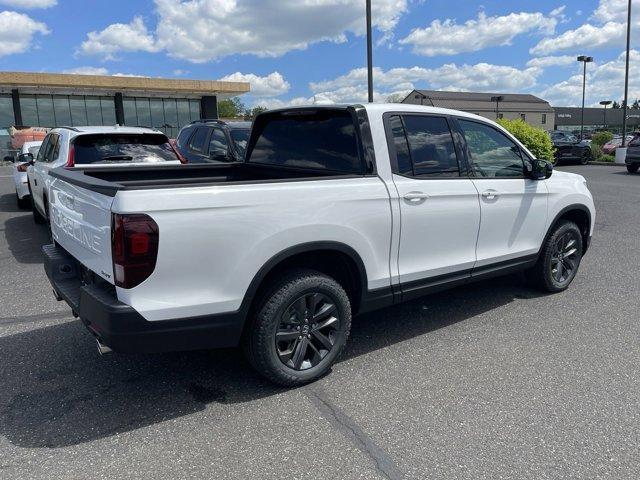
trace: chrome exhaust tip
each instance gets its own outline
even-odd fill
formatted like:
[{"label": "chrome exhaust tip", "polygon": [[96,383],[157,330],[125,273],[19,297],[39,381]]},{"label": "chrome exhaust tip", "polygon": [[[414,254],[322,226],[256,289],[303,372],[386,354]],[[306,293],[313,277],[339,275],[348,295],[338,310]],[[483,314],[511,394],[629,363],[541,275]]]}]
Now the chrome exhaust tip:
[{"label": "chrome exhaust tip", "polygon": [[100,355],[104,355],[112,352],[112,349],[107,346],[103,344],[97,339],[96,338],[98,352]]}]

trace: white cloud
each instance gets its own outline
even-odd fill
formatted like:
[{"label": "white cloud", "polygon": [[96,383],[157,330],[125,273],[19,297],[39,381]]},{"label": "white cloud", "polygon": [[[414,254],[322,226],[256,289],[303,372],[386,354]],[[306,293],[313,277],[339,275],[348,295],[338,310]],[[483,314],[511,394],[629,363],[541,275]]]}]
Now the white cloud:
[{"label": "white cloud", "polygon": [[[624,95],[624,85],[625,53],[623,52],[614,60],[600,64],[590,64],[587,69],[586,92],[586,105],[597,105],[600,100],[615,100],[620,101]],[[563,106],[572,106],[581,104],[582,94],[582,73],[572,76],[545,89],[539,93],[542,97],[550,101],[552,105]],[[630,103],[640,96],[640,51],[632,50],[630,58],[629,95]]]},{"label": "white cloud", "polygon": [[30,49],[33,43],[33,37],[37,34],[46,35],[51,32],[44,23],[35,20],[25,14],[9,11],[2,11],[0,14],[0,57],[12,54],[22,53]]},{"label": "white cloud", "polygon": [[[385,71],[379,68],[374,68],[375,101],[381,101],[393,93],[408,93],[418,83],[434,89],[464,91],[470,90],[479,91],[520,91],[534,87],[542,70],[538,68],[517,69],[513,67],[480,63],[473,65],[458,65],[453,63],[430,69],[416,66],[409,68],[394,68]],[[314,94],[320,94],[338,102],[363,101],[367,100],[367,73],[365,68],[358,68],[334,79],[320,82],[312,82],[309,87]]]},{"label": "white cloud", "polygon": [[251,95],[258,97],[271,97],[281,95],[289,91],[290,87],[290,83],[278,72],[276,71],[264,76],[260,76],[253,74],[244,74],[240,72],[236,72],[219,79],[222,81],[243,82],[250,82]]},{"label": "white cloud", "polygon": [[172,73],[173,73],[174,76],[183,76],[189,74],[187,73],[191,73],[187,70],[181,69],[174,69]]},{"label": "white cloud", "polygon": [[[137,17],[131,24],[113,24],[98,32],[91,32],[80,48],[80,52],[112,58],[119,51],[144,51],[153,52],[162,49],[172,56],[198,63],[206,62],[234,54],[250,54],[262,57],[273,57],[282,55],[290,51],[305,49],[310,44],[323,41],[345,42],[349,33],[360,35],[365,32],[364,4],[362,0],[156,0],[157,25],[153,34],[148,31],[141,19]],[[378,0],[373,3],[373,18],[376,28],[385,33],[390,33],[397,23],[399,18],[407,9],[407,0]]]},{"label": "white cloud", "polygon": [[108,70],[103,67],[83,66],[64,70],[61,72],[67,74],[88,75],[108,75]]},{"label": "white cloud", "polygon": [[529,33],[553,34],[558,21],[555,16],[561,14],[563,10],[556,10],[554,16],[545,16],[541,13],[512,13],[508,15],[488,17],[484,12],[480,12],[477,19],[469,20],[463,24],[457,24],[453,19],[447,19],[443,21],[435,20],[427,27],[414,29],[408,36],[400,40],[398,43],[412,45],[414,53],[425,56],[450,55],[481,50],[488,47],[510,45],[516,36]]},{"label": "white cloud", "polygon": [[[534,55],[549,55],[557,52],[570,51],[581,54],[580,50],[592,50],[600,48],[623,47],[626,40],[627,0],[600,0],[588,23],[582,25],[575,29],[566,31],[557,36],[543,39],[529,51]],[[632,26],[632,41],[636,42],[640,37],[638,30],[640,26],[640,13],[637,5],[633,11]]]},{"label": "white cloud", "polygon": [[90,55],[102,56],[106,59],[113,59],[116,53],[122,51],[129,52],[138,51],[155,52],[159,49],[152,35],[150,34],[141,17],[135,17],[129,24],[116,23],[110,25],[102,31],[93,31],[88,33],[87,39],[80,46],[79,53]]},{"label": "white cloud", "polygon": [[577,61],[575,56],[569,55],[565,55],[561,56],[550,56],[534,58],[529,60],[526,65],[528,67],[542,68],[546,68],[554,66],[566,66],[575,65]]},{"label": "white cloud", "polygon": [[16,8],[23,9],[28,9],[49,8],[57,5],[57,0],[0,0],[0,4],[5,5]]}]

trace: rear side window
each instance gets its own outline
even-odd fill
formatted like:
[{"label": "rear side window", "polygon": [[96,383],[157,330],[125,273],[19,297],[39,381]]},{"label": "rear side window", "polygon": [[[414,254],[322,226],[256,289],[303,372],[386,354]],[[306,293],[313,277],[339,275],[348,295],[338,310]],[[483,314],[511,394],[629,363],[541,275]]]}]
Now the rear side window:
[{"label": "rear side window", "polygon": [[73,143],[74,147],[74,161],[76,165],[99,163],[148,163],[179,160],[167,137],[161,134],[90,134],[76,137]]},{"label": "rear side window", "polygon": [[446,118],[441,117],[418,115],[391,116],[390,124],[394,140],[396,159],[399,173],[407,174],[419,177],[455,177],[459,176],[459,169],[457,156],[452,135]]},{"label": "rear side window", "polygon": [[255,142],[247,160],[253,163],[331,171],[343,173],[363,174],[364,169],[359,152],[359,145],[353,118],[349,112],[340,110],[289,112],[263,116],[255,127]]},{"label": "rear side window", "polygon": [[209,128],[205,127],[197,128],[189,143],[190,150],[202,153],[206,150],[204,148]]},{"label": "rear side window", "polygon": [[193,129],[191,128],[184,128],[179,134],[176,140],[176,143],[179,148],[185,148],[190,136],[192,132],[193,134]]}]

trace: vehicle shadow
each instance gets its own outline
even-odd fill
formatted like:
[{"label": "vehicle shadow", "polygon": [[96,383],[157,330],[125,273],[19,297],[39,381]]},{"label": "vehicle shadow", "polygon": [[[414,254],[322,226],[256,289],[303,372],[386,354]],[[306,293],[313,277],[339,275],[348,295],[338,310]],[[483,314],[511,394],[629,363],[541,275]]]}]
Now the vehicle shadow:
[{"label": "vehicle shadow", "polygon": [[15,193],[0,195],[0,212],[8,212],[12,213],[17,212],[26,212],[27,210],[20,209],[17,204],[16,197]]},{"label": "vehicle shadow", "polygon": [[[15,445],[27,448],[55,448],[79,444],[152,425],[203,410],[210,403],[232,404],[253,401],[285,391],[269,383],[254,372],[236,349],[147,355],[114,354],[100,357],[91,338],[79,321],[71,321],[0,338],[0,433]],[[354,319],[349,345],[341,360],[345,361],[474,317],[484,312],[512,302],[516,298],[538,297],[513,276],[505,279],[497,279],[430,296],[407,304],[364,315]]]},{"label": "vehicle shadow", "polygon": [[4,233],[9,250],[18,263],[42,263],[43,259],[41,250],[41,246],[52,242],[50,235],[46,226],[35,224],[31,215],[27,213],[23,215],[13,216],[7,219],[4,223]]}]

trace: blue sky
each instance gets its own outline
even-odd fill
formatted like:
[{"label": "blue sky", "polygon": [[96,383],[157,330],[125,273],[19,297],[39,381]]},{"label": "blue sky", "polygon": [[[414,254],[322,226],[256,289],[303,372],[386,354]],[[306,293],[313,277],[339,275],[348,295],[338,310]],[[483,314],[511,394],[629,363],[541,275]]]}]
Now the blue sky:
[{"label": "blue sky", "polygon": [[[130,1],[33,0],[0,0],[0,62],[2,70],[114,74],[203,79],[233,79],[251,81],[253,94],[242,97],[246,105],[278,106],[308,102],[316,95],[339,101],[363,101],[366,97],[364,18],[364,0],[160,0]],[[540,95],[557,105],[578,105],[581,94],[581,68],[574,58],[580,54],[594,55],[596,63],[589,65],[587,104],[596,104],[600,99],[622,99],[626,0],[535,1],[374,0],[374,52],[376,100],[382,100],[418,88],[482,91],[526,92]],[[631,98],[640,97],[640,52],[632,53]],[[634,14],[632,48],[636,46],[640,24]],[[634,0],[635,13],[640,10],[640,0]]]}]

